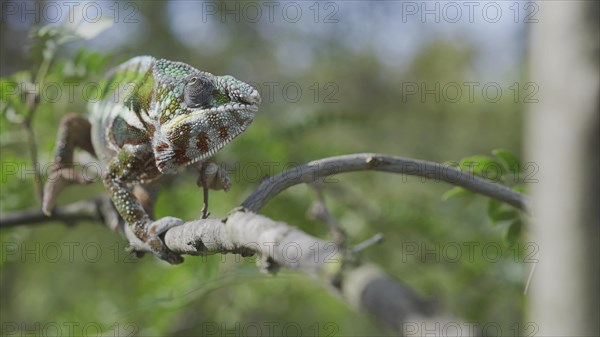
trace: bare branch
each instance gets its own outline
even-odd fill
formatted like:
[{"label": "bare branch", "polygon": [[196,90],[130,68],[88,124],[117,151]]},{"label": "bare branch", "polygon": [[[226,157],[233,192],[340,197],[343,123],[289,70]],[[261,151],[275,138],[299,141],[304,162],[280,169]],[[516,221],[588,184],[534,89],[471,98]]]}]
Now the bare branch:
[{"label": "bare branch", "polygon": [[169,249],[180,254],[199,255],[205,255],[219,253],[234,253],[246,256],[257,253],[260,257],[267,257],[282,267],[320,273],[325,272],[332,275],[340,271],[342,260],[342,254],[336,245],[311,236],[282,222],[275,221],[267,217],[240,209],[233,212],[225,219],[204,219],[188,222],[183,225],[169,230],[165,236],[165,242]]},{"label": "bare branch", "polygon": [[99,199],[95,200],[86,200],[63,206],[59,206],[54,209],[52,216],[48,217],[39,209],[33,209],[22,211],[0,214],[0,227],[3,228],[13,227],[23,225],[30,225],[47,223],[57,221],[64,222],[68,224],[88,220],[96,221],[101,220],[100,214],[98,211],[99,204]]},{"label": "bare branch", "polygon": [[354,253],[358,253],[376,244],[380,243],[384,240],[384,236],[382,233],[378,233],[376,234],[370,238],[354,246],[351,251]]},{"label": "bare branch", "polygon": [[498,200],[522,210],[528,210],[529,201],[527,197],[507,187],[455,168],[437,163],[408,158],[398,157],[381,154],[367,153],[363,153],[324,158],[285,171],[273,177],[264,180],[261,184],[241,205],[252,211],[258,211],[270,200],[285,189],[301,183],[312,183],[322,178],[341,173],[369,170],[403,174],[422,177],[432,180],[443,181]]},{"label": "bare branch", "polygon": [[310,218],[314,220],[318,220],[326,224],[333,239],[336,244],[341,247],[345,246],[346,239],[346,235],[336,219],[332,216],[327,207],[325,203],[322,187],[321,185],[316,183],[311,185],[316,195],[316,199],[311,206],[308,212]]}]

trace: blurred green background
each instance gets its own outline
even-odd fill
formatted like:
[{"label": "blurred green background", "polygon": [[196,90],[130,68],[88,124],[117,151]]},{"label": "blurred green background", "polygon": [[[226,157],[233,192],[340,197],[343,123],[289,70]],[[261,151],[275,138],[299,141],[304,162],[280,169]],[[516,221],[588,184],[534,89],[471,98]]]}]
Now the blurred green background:
[{"label": "blurred green background", "polygon": [[[58,51],[54,71],[62,96],[54,101],[53,87],[43,97],[33,123],[42,165],[49,162],[59,121],[67,112],[86,112],[82,92],[86,82],[98,76],[77,63],[97,62],[96,68],[115,65],[135,55],[149,55],[184,62],[217,75],[229,74],[257,86],[264,101],[251,127],[217,155],[216,160],[229,169],[235,184],[229,193],[211,192],[211,215],[224,216],[258,186],[262,177],[287,167],[327,156],[360,152],[377,152],[442,162],[503,148],[521,154],[523,111],[535,93],[524,76],[527,32],[526,10],[510,10],[511,3],[502,3],[501,19],[491,23],[478,6],[472,23],[468,17],[468,8],[461,5],[463,16],[455,23],[439,1],[439,20],[433,15],[412,14],[404,2],[302,2],[266,4],[261,2],[143,1],[95,3],[115,24],[94,38],[65,44]],[[254,263],[230,256],[188,257],[181,266],[170,267],[150,256],[137,261],[126,256],[124,239],[96,223],[79,223],[74,226],[54,223],[1,230],[0,311],[4,332],[18,324],[20,329],[52,329],[55,323],[65,333],[70,325],[82,335],[100,329],[108,336],[136,332],[139,336],[253,334],[258,330],[265,336],[272,325],[275,335],[320,335],[351,336],[395,334],[376,320],[353,309],[306,276],[286,270],[274,277],[260,274]],[[440,199],[450,185],[384,173],[361,172],[339,176],[323,186],[328,206],[347,232],[351,245],[382,231],[387,240],[363,252],[364,257],[460,318],[500,329],[503,335],[515,335],[515,326],[523,325],[524,285],[528,270],[526,262],[533,249],[522,239],[513,247],[503,240],[506,225],[491,226],[486,215],[486,197]],[[0,120],[2,174],[0,200],[2,213],[37,207],[27,147],[27,137],[16,116],[5,110]],[[51,2],[3,2],[1,75],[5,77],[38,67],[28,34],[33,25],[53,24]],[[283,192],[263,209],[264,215],[292,224],[313,235],[328,239],[326,226],[306,217],[315,194],[304,185]],[[188,171],[162,190],[155,216],[176,216],[188,220],[198,217],[202,192],[195,186],[196,175]],[[68,189],[58,202],[64,204],[100,194],[103,189],[100,183]],[[81,77],[72,100],[68,97],[64,80]],[[36,4],[43,13],[39,19],[22,13]],[[8,169],[18,163],[18,174]],[[63,18],[69,9],[61,4]],[[496,100],[495,88],[503,90]],[[426,5],[436,10],[435,1]],[[86,15],[94,17],[93,7]]]}]

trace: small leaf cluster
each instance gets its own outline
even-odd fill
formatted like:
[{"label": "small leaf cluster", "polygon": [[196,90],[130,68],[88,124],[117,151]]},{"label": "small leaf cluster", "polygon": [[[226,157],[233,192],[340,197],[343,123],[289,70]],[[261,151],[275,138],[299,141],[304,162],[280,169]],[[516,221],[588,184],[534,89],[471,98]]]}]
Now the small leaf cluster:
[{"label": "small leaf cluster", "polygon": [[31,69],[20,71],[6,77],[0,78],[0,111],[7,121],[18,124],[27,119],[41,102],[40,97],[40,91],[46,89],[45,84],[51,81],[62,83],[84,80],[103,71],[109,59],[110,55],[81,48],[72,56],[59,57],[67,44],[77,41],[90,39],[110,27],[112,20],[101,20],[93,24],[82,21],[76,22],[66,22],[60,25],[52,24],[33,28],[30,32],[29,37],[28,56],[33,61]]},{"label": "small leaf cluster", "polygon": [[[523,166],[517,156],[511,152],[505,149],[496,149],[491,152],[493,156],[479,155],[471,156],[461,159],[458,166],[461,170],[488,179],[493,180],[507,186],[520,193],[525,192],[525,187],[522,177]],[[487,206],[487,215],[492,226],[508,224],[504,236],[508,243],[512,245],[518,240],[523,226],[523,216],[520,211],[495,199],[489,198]],[[442,199],[445,201],[454,197],[461,196],[472,198],[475,194],[461,187],[454,187],[443,194]],[[493,177],[490,176],[490,168],[493,168]]]}]

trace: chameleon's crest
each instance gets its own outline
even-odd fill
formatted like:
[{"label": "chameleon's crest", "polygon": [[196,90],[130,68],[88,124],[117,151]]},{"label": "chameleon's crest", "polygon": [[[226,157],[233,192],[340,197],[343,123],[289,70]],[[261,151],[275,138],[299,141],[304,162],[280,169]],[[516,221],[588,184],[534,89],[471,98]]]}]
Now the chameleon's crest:
[{"label": "chameleon's crest", "polygon": [[158,59],[155,66],[156,82],[156,105],[153,112],[159,121],[159,126],[153,139],[153,148],[158,169],[163,173],[170,173],[181,167],[209,158],[247,128],[252,121],[260,103],[260,97],[257,91],[249,85],[230,76],[217,76],[197,70],[185,64]]}]

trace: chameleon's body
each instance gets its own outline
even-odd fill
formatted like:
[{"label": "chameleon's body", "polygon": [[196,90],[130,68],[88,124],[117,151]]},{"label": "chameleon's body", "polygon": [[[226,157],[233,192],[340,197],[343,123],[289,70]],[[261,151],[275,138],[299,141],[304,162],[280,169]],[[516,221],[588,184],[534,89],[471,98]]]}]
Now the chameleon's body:
[{"label": "chameleon's body", "polygon": [[[152,252],[159,257],[172,263],[180,263],[181,257],[167,249],[159,236],[168,229],[181,224],[181,220],[170,217],[152,221],[132,192],[132,184],[149,181],[167,173],[174,173],[180,168],[190,164],[208,160],[217,151],[246,129],[252,121],[260,100],[259,93],[249,85],[228,76],[216,76],[196,69],[186,64],[144,56],[134,58],[110,71],[100,84],[101,100],[90,103],[88,119],[72,114],[63,119],[58,135],[54,169],[44,190],[43,211],[49,215],[60,191],[70,183],[86,183],[86,178],[69,171],[72,167],[73,151],[76,146],[96,155],[103,170],[103,182],[119,213],[142,244],[137,243],[138,248]],[[226,177],[221,176],[222,184],[228,185]]]}]

